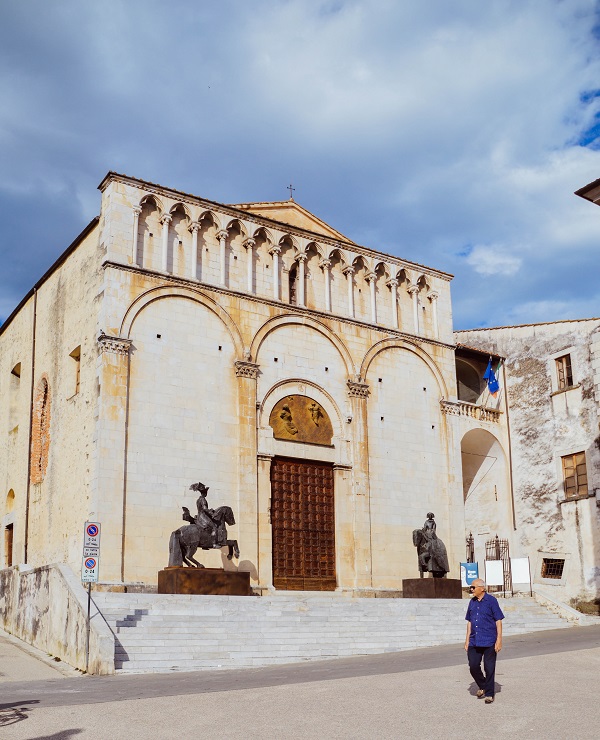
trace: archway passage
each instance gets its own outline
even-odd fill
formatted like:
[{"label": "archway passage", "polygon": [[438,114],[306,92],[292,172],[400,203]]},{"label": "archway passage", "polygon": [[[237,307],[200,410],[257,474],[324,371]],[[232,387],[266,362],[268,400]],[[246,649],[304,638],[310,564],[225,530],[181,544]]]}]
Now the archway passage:
[{"label": "archway passage", "polygon": [[336,590],[335,557],[335,533],[333,465],[328,463],[285,458],[274,458],[271,469],[271,496],[273,583],[275,588],[285,590],[310,590],[319,591]]}]

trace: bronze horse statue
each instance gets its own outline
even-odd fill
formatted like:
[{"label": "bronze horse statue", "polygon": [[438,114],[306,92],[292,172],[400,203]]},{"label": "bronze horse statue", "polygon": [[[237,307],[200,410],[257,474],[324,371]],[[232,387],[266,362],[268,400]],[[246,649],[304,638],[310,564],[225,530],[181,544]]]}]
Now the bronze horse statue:
[{"label": "bronze horse statue", "polygon": [[228,553],[227,557],[230,561],[234,556],[238,559],[240,553],[237,541],[228,539],[226,525],[235,525],[235,519],[232,509],[228,506],[222,506],[214,510],[209,508],[206,499],[208,488],[201,483],[193,484],[190,488],[199,492],[200,496],[197,501],[198,516],[193,517],[187,507],[183,507],[183,519],[191,523],[172,532],[169,544],[169,567],[181,566],[185,563],[188,567],[205,567],[193,557],[199,547],[205,550],[218,549],[228,546]]}]

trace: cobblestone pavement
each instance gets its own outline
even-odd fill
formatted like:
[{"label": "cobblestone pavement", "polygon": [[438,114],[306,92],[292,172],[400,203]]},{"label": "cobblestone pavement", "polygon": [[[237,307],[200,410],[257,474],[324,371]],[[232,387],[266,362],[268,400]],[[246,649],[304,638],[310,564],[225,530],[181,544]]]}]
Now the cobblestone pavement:
[{"label": "cobblestone pavement", "polygon": [[119,739],[232,736],[244,738],[417,738],[480,739],[483,730],[499,738],[598,738],[600,733],[595,687],[600,670],[600,626],[526,634],[507,640],[496,667],[497,693],[495,704],[487,705],[476,698],[461,644],[384,655],[254,669],[167,674],[69,678],[58,675],[43,680],[7,681],[0,686],[0,725],[2,738],[20,740],[75,738]]}]

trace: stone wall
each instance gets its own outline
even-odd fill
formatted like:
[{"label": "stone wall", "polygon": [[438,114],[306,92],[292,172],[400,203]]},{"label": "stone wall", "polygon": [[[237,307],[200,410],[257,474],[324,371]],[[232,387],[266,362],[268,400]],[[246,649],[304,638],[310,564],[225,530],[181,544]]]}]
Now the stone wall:
[{"label": "stone wall", "polygon": [[[599,319],[522,326],[457,332],[458,341],[505,356],[508,393],[517,528],[512,554],[516,556],[530,555],[533,580],[567,597],[594,598],[600,593],[600,500],[600,440],[598,422],[600,395],[596,382],[598,363],[596,356]],[[587,490],[583,496],[567,499],[563,486],[562,456],[585,452],[587,475]],[[556,358],[570,354],[573,378],[573,385],[563,391],[558,388]],[[564,560],[563,577],[558,579],[542,578],[543,558]]]},{"label": "stone wall", "polygon": [[[0,571],[0,624],[5,631],[82,671],[86,670],[87,612],[87,596],[80,583],[68,566],[55,564],[37,568],[24,570],[19,565]],[[88,673],[99,675],[114,674],[114,635],[96,608],[92,604],[90,624]]]}]

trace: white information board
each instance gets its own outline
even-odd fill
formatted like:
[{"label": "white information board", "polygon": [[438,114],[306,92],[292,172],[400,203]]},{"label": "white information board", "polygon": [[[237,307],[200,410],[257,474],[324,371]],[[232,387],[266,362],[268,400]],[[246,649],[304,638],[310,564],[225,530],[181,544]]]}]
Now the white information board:
[{"label": "white information board", "polygon": [[518,584],[530,584],[530,574],[529,557],[524,557],[522,558],[511,558],[511,562],[512,582]]},{"label": "white information board", "polygon": [[495,561],[489,560],[485,561],[485,582],[487,586],[504,586],[503,562],[500,560]]}]

